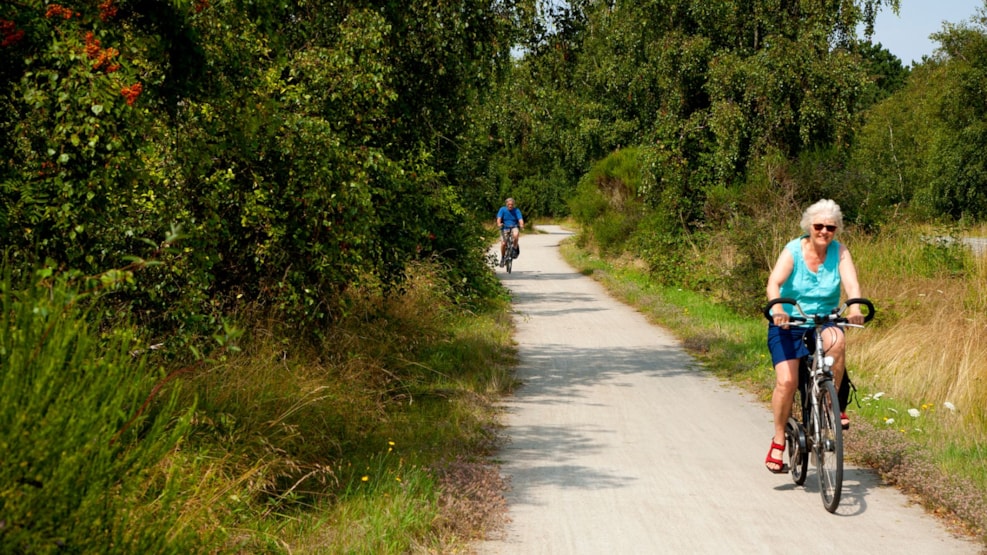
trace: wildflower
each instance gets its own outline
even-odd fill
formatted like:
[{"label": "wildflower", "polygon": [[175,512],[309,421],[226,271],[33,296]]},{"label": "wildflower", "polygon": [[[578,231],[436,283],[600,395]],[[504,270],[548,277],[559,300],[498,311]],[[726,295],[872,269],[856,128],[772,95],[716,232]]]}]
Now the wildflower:
[{"label": "wildflower", "polygon": [[880,392],[875,394],[874,394],[873,398],[876,400],[881,398],[885,393],[884,392]]},{"label": "wildflower", "polygon": [[914,408],[910,408],[907,413],[914,418],[918,418],[921,414],[919,410]]},{"label": "wildflower", "polygon": [[893,425],[895,421],[895,419],[893,418],[885,418],[885,424],[888,425]]},{"label": "wildflower", "polygon": [[368,482],[369,480],[369,476],[367,475],[363,475],[361,479],[362,482]]},{"label": "wildflower", "polygon": [[948,401],[947,401],[943,403],[943,406],[949,410],[955,412],[956,408],[954,404]]}]

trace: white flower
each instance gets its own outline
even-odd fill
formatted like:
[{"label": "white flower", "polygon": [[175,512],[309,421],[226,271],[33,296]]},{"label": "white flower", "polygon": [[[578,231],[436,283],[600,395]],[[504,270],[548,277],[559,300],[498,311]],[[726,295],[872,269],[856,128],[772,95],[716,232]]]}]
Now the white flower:
[{"label": "white flower", "polygon": [[895,409],[890,407],[888,409],[889,411],[894,413],[896,414],[899,412]]},{"label": "white flower", "polygon": [[956,408],[954,404],[948,401],[947,401],[943,403],[943,406],[949,410],[955,412]]},{"label": "white flower", "polygon": [[895,419],[893,418],[887,418],[884,422],[888,425],[893,425],[895,421]]},{"label": "white flower", "polygon": [[884,392],[880,392],[875,394],[874,394],[873,398],[875,399],[879,399],[885,394]]},{"label": "white flower", "polygon": [[914,418],[918,418],[920,416],[920,412],[918,409],[912,408],[908,410],[908,414]]}]

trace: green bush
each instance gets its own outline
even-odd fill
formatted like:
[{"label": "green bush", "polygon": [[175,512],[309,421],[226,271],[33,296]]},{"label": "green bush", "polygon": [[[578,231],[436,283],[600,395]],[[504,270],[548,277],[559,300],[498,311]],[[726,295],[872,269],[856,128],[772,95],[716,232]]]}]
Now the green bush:
[{"label": "green bush", "polygon": [[[4,552],[23,553],[157,553],[185,551],[195,545],[186,533],[173,529],[179,515],[169,505],[170,481],[155,474],[162,460],[173,451],[186,428],[185,414],[175,406],[174,396],[162,393],[143,407],[160,376],[146,368],[143,357],[136,353],[132,335],[127,327],[99,330],[89,320],[85,304],[92,299],[61,277],[38,273],[45,279],[22,286],[16,283],[6,262],[0,282],[3,314],[0,330],[0,448],[5,462],[0,467],[0,540]],[[112,274],[106,275],[103,283],[112,283]]]},{"label": "green bush", "polygon": [[602,252],[620,253],[634,232],[645,213],[645,207],[641,195],[643,149],[629,148],[616,151],[594,165],[578,184],[575,196],[570,201],[570,210],[575,219],[585,228]]}]

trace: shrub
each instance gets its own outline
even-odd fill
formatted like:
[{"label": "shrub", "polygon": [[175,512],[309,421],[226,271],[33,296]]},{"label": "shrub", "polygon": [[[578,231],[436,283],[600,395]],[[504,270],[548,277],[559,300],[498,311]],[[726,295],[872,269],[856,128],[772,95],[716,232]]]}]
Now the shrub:
[{"label": "shrub", "polygon": [[575,195],[570,202],[570,208],[573,215],[588,231],[601,250],[605,252],[617,253],[623,250],[626,242],[634,232],[645,213],[645,208],[641,198],[642,158],[643,149],[629,148],[616,151],[606,158],[596,163],[580,181]]}]

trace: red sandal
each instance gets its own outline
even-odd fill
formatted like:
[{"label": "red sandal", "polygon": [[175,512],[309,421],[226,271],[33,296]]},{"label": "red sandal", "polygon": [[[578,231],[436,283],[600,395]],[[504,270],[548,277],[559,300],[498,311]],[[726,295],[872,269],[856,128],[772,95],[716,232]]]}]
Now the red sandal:
[{"label": "red sandal", "polygon": [[[775,443],[772,438],[771,448],[769,450],[765,460],[766,467],[771,473],[780,474],[786,473],[789,471],[789,467],[782,460],[771,456],[773,451],[777,450],[784,454],[785,446],[786,445]],[[767,466],[767,464],[773,464],[778,465],[778,468],[772,468]]]},{"label": "red sandal", "polygon": [[843,430],[848,430],[850,427],[850,421],[846,413],[842,411],[841,416],[841,426]]}]

